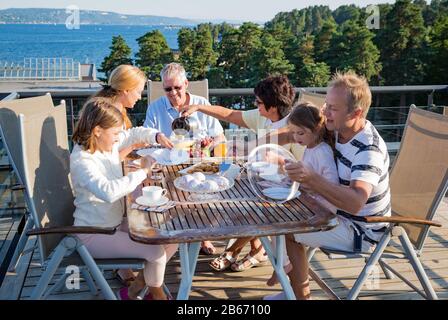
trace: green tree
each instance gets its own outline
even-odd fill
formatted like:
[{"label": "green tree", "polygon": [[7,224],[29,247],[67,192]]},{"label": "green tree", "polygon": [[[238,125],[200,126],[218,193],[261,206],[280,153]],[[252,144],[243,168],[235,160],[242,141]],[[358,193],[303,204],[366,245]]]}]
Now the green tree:
[{"label": "green tree", "polygon": [[322,62],[317,63],[313,62],[304,65],[299,71],[299,85],[302,87],[322,87],[327,86],[331,75],[330,71],[330,67],[326,63]]},{"label": "green tree", "polygon": [[211,28],[209,24],[202,24],[197,26],[194,30],[188,29],[181,29],[178,35],[178,39],[180,55],[180,60],[188,72],[191,80],[202,80],[207,76],[207,72],[215,63],[217,56],[213,49],[213,42]]},{"label": "green tree", "polygon": [[325,61],[328,59],[328,55],[330,48],[332,39],[337,35],[337,24],[331,20],[325,22],[322,27],[319,33],[316,35],[314,43],[315,49],[315,61]]},{"label": "green tree", "polygon": [[289,75],[294,70],[294,66],[286,59],[283,51],[281,48],[281,42],[275,39],[270,33],[264,32],[261,38],[261,45],[256,52],[253,58],[253,67],[250,68],[254,71],[250,84],[251,86],[255,85],[262,79],[269,75],[280,74]]},{"label": "green tree", "polygon": [[110,75],[111,71],[120,65],[125,64],[132,64],[131,53],[131,49],[126,43],[125,39],[120,35],[118,36],[112,36],[112,44],[110,47],[110,54],[104,58],[103,62],[101,64],[101,68],[97,71],[104,73],[105,77],[99,79],[106,82]]},{"label": "green tree", "polygon": [[246,22],[237,29],[232,29],[225,32],[222,37],[219,55],[218,64],[223,70],[226,87],[250,87],[251,79],[253,79],[254,69],[254,64],[252,61],[254,56],[261,46],[261,39],[262,30],[258,25]]},{"label": "green tree", "polygon": [[369,81],[373,76],[377,76],[381,70],[381,63],[379,62],[380,54],[378,49],[372,40],[374,36],[366,27],[360,25],[354,21],[348,21],[340,26],[340,32],[331,40],[331,47],[328,56],[328,62],[333,72],[337,70],[342,71],[352,70],[359,74],[364,75]]},{"label": "green tree", "polygon": [[336,24],[340,25],[347,21],[357,21],[360,19],[361,15],[361,9],[352,3],[351,5],[343,5],[337,8],[332,14]]},{"label": "green tree", "polygon": [[315,55],[314,36],[310,35],[305,35],[303,38],[296,42],[297,48],[296,55],[293,59],[295,69],[292,78],[292,83],[298,86],[304,87],[313,86],[323,86],[327,84],[330,76],[330,68],[326,63],[322,62],[316,63],[314,57]]},{"label": "green tree", "polygon": [[425,47],[426,29],[424,25],[421,8],[409,0],[398,0],[385,18],[385,24],[377,38],[377,44],[381,51],[381,60],[383,64],[383,70],[381,74],[387,85],[406,85],[422,83],[425,75],[424,73],[425,65],[424,61],[425,57]]},{"label": "green tree", "polygon": [[428,65],[427,79],[425,82],[429,84],[443,84],[448,83],[448,15],[443,17],[439,17],[434,26],[431,32],[430,37],[430,41],[429,45],[431,54],[430,58],[430,62]]},{"label": "green tree", "polygon": [[139,46],[139,50],[136,55],[137,59],[136,62],[139,67],[145,72],[149,79],[154,80],[160,80],[160,73],[164,65],[173,61],[173,54],[167,43],[165,38],[159,30],[156,30],[149,32],[137,39]]},{"label": "green tree", "polygon": [[296,36],[302,35],[308,33],[315,33],[319,32],[323,25],[324,21],[333,20],[332,13],[328,6],[312,6],[299,10],[295,9],[290,12],[281,12],[276,15],[271,21],[267,22],[265,26],[268,28],[273,28],[274,25],[278,23],[283,23],[288,26],[291,32]]}]

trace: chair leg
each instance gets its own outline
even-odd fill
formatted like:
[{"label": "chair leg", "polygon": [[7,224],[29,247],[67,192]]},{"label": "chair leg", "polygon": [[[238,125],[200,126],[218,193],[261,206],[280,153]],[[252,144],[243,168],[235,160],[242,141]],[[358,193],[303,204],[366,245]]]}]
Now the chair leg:
[{"label": "chair leg", "polygon": [[379,264],[387,280],[388,279],[394,279],[395,277],[395,276],[385,265],[385,261],[384,263],[383,259],[379,259]]},{"label": "chair leg", "polygon": [[307,254],[308,263],[309,262],[310,262],[314,256],[318,248],[315,248],[309,247],[306,254]]},{"label": "chair leg", "polygon": [[104,275],[98,267],[96,263],[90,254],[87,249],[81,242],[77,240],[78,242],[77,250],[82,259],[87,267],[89,271],[96,283],[100,288],[102,293],[107,300],[117,300],[117,298],[104,277]]},{"label": "chair leg", "polygon": [[48,296],[54,292],[60,292],[66,282],[67,277],[68,279],[69,274],[63,274],[55,284],[46,291],[42,298],[45,300],[49,297]]},{"label": "chair leg", "polygon": [[426,298],[432,300],[436,300],[438,299],[437,295],[434,290],[420,261],[416,254],[410,241],[405,231],[403,229],[400,235],[399,234],[399,239],[402,244],[408,258],[426,294]]},{"label": "chair leg", "polygon": [[390,241],[391,237],[391,229],[388,229],[384,234],[363,269],[349,293],[347,297],[348,300],[356,300],[366,280],[369,275],[372,268],[374,267],[381,257],[382,254],[385,249]]},{"label": "chair leg", "polygon": [[278,279],[288,300],[296,300],[296,297],[292,288],[288,277],[284,270],[283,262],[285,241],[285,235],[275,236],[276,239],[275,254],[272,249],[271,243],[267,237],[261,237],[260,239],[274,269],[276,273]]},{"label": "chair leg", "polygon": [[10,267],[8,271],[9,272],[15,272],[17,266],[21,257],[23,256],[24,252],[24,248],[25,248],[28,237],[25,233],[30,230],[34,227],[34,222],[31,216],[29,215],[21,235],[18,242],[13,256],[10,263]]},{"label": "chair leg", "polygon": [[97,295],[98,293],[95,283],[90,274],[88,269],[86,268],[82,268],[81,271],[82,274],[84,279],[85,279],[87,286],[88,284],[89,289],[93,295]]},{"label": "chair leg", "polygon": [[47,288],[50,281],[53,277],[61,262],[65,255],[68,250],[68,248],[61,242],[56,248],[51,259],[48,264],[45,270],[39,280],[31,295],[30,299],[35,300],[41,299],[44,293]]}]

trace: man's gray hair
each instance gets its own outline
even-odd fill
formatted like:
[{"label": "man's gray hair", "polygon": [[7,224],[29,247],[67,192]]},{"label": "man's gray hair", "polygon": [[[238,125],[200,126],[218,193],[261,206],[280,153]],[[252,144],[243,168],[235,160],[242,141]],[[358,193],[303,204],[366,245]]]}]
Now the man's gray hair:
[{"label": "man's gray hair", "polygon": [[187,80],[186,72],[184,68],[181,64],[177,63],[170,63],[166,65],[165,65],[160,74],[162,80],[170,78],[179,77],[182,81]]}]

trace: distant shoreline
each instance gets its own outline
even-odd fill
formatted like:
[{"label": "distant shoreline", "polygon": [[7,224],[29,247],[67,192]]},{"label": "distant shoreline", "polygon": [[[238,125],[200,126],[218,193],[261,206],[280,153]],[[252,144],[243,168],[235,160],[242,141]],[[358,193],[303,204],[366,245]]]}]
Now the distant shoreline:
[{"label": "distant shoreline", "polygon": [[[86,25],[91,26],[146,26],[167,27],[174,27],[179,28],[186,27],[195,26],[198,24],[184,25],[174,25],[176,24],[171,25],[167,24],[107,24],[81,23],[80,26]],[[65,24],[59,23],[35,23],[27,22],[29,23],[24,22],[18,23],[5,23],[0,21],[0,25],[48,25],[61,26],[65,26]]]}]

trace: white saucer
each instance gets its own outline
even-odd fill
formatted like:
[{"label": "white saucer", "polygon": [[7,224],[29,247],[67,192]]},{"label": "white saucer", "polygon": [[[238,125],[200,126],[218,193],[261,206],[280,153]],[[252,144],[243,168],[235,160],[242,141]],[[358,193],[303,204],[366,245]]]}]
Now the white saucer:
[{"label": "white saucer", "polygon": [[[286,200],[291,192],[291,189],[287,188],[277,187],[273,187],[271,188],[267,188],[263,190],[262,191],[264,195],[270,198],[277,200]],[[301,194],[298,190],[297,193],[289,199],[293,199],[297,197]]]},{"label": "white saucer", "polygon": [[174,149],[168,150],[170,149],[158,149],[151,153],[151,155],[159,164],[164,165],[178,165],[188,161],[189,159],[189,153],[184,150]]},{"label": "white saucer", "polygon": [[148,199],[142,196],[140,196],[134,201],[138,204],[143,206],[154,207],[165,205],[169,200],[166,196],[161,197],[157,202],[152,201],[148,201]]}]

